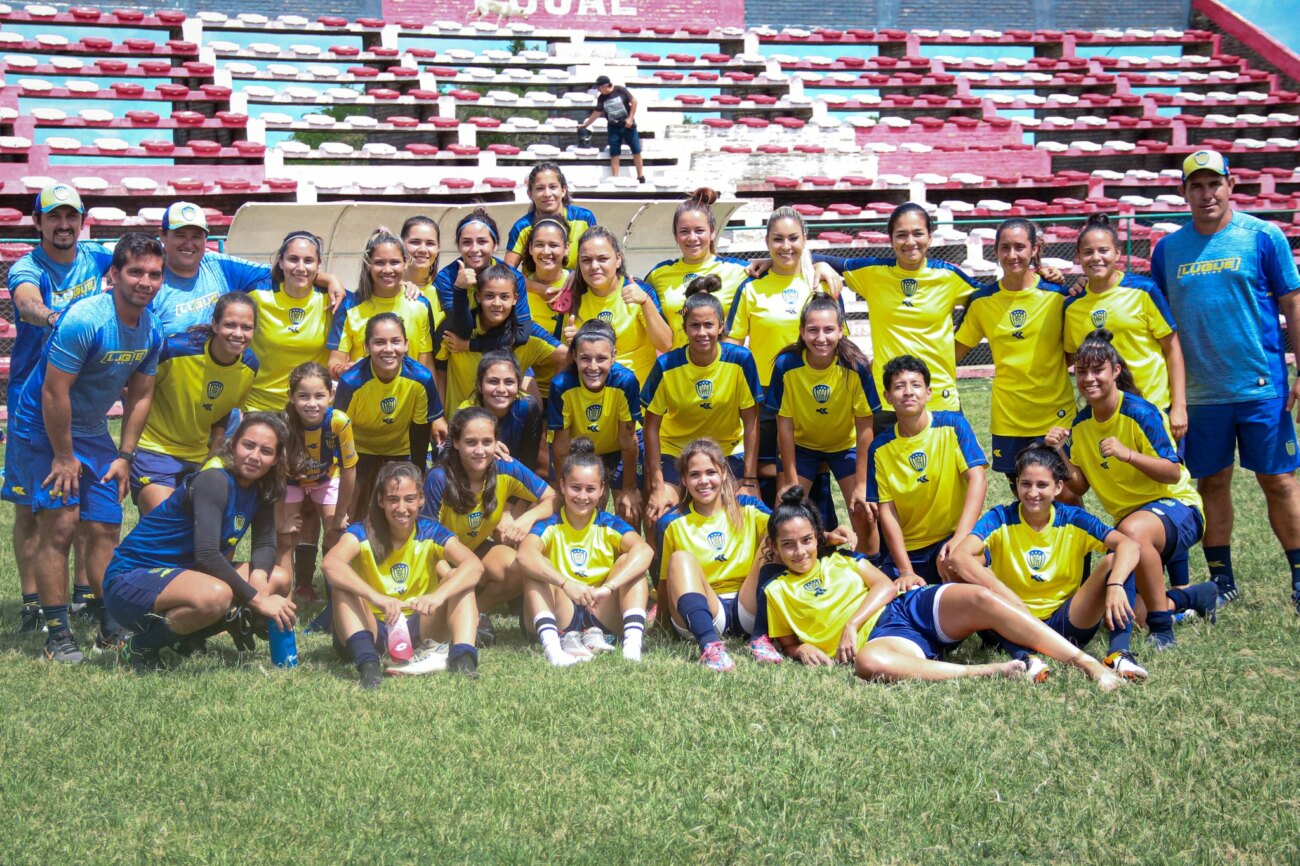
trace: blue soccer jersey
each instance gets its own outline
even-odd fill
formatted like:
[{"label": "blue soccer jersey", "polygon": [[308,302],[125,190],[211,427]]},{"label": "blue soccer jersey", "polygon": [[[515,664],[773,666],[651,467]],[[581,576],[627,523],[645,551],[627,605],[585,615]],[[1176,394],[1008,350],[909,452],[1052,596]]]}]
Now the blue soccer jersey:
[{"label": "blue soccer jersey", "polygon": [[271,287],[269,266],[214,252],[206,252],[200,261],[198,272],[192,277],[180,277],[167,268],[164,272],[164,284],[151,304],[160,331],[165,337],[182,332],[195,325],[209,324],[217,300],[224,294],[231,291],[252,291]]}]

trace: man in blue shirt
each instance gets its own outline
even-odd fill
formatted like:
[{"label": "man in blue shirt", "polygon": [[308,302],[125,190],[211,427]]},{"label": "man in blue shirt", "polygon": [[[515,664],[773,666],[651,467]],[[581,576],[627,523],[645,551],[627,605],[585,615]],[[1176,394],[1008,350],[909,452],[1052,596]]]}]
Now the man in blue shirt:
[{"label": "man in blue shirt", "polygon": [[[55,319],[72,304],[101,291],[101,276],[111,264],[111,253],[99,243],[77,241],[82,229],[84,206],[75,188],[56,182],[42,189],[35,199],[32,220],[41,237],[40,246],[14,263],[8,274],[8,286],[17,318],[17,332],[11,355],[6,405],[14,407],[23,383],[37,365]],[[19,633],[35,633],[44,629],[36,586],[29,562],[34,550],[36,525],[28,492],[17,488],[7,481],[0,493],[0,499],[14,503],[13,548],[22,591]],[[86,604],[92,594],[84,578],[84,570],[79,563],[73,602],[74,610]],[[13,466],[17,459],[12,450],[12,430],[8,430],[4,465]]]},{"label": "man in blue shirt", "polygon": [[[148,308],[162,283],[163,251],[159,241],[139,233],[128,233],[117,242],[110,271],[114,289],[80,302],[61,315],[38,363],[11,408],[14,463],[6,468],[14,483],[27,490],[36,519],[35,554],[31,563],[47,628],[46,658],[72,664],[85,660],[68,625],[68,560],[74,534],[80,534],[79,552],[85,552],[88,576],[95,593],[102,598],[102,576],[117,544],[131,461],[150,407],[158,355],[162,342]],[[105,650],[120,645],[125,636],[101,605],[97,646]],[[115,447],[109,434],[107,415],[125,387],[120,449]]]},{"label": "man in blue shirt", "polygon": [[1296,430],[1289,413],[1300,396],[1300,379],[1290,385],[1278,313],[1285,317],[1290,334],[1300,334],[1300,279],[1286,237],[1274,225],[1231,209],[1230,198],[1235,182],[1225,158],[1215,151],[1202,150],[1189,155],[1183,162],[1183,190],[1193,221],[1162,240],[1152,254],[1152,276],[1166,294],[1179,328],[1185,363],[1189,424],[1186,438],[1187,466],[1197,481],[1205,506],[1204,550],[1212,579],[1219,584],[1222,602],[1236,599],[1238,591],[1232,570],[1230,545],[1233,522],[1231,483],[1235,454],[1244,469],[1254,472],[1265,496],[1271,525],[1287,556],[1296,608],[1300,615],[1300,486],[1293,475],[1298,466]]}]

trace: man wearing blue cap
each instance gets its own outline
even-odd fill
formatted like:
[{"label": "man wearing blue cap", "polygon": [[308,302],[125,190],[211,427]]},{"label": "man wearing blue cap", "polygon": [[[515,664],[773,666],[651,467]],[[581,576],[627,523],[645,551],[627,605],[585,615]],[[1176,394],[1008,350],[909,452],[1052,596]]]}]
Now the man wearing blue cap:
[{"label": "man wearing blue cap", "polygon": [[1222,603],[1239,595],[1231,565],[1232,500],[1230,491],[1235,455],[1244,469],[1254,472],[1265,496],[1271,527],[1285,550],[1296,609],[1300,615],[1300,487],[1293,473],[1299,466],[1295,425],[1289,415],[1300,397],[1300,379],[1290,385],[1278,313],[1285,316],[1289,333],[1300,336],[1300,280],[1287,239],[1276,226],[1231,208],[1230,197],[1236,181],[1223,154],[1200,149],[1183,160],[1183,190],[1193,221],[1160,241],[1152,255],[1152,275],[1167,296],[1179,328],[1185,361],[1189,424],[1186,439],[1186,462],[1204,500],[1206,523],[1203,546],[1212,579],[1219,585]]},{"label": "man wearing blue cap", "polygon": [[[8,286],[17,318],[17,331],[11,355],[6,402],[11,416],[21,387],[34,368],[60,314],[78,301],[101,292],[101,275],[108,270],[113,255],[99,243],[79,241],[85,207],[75,188],[58,182],[42,189],[35,199],[32,220],[41,238],[39,246],[13,264],[8,273]],[[19,633],[35,633],[44,629],[35,581],[30,565],[36,538],[36,523],[31,507],[31,491],[16,483],[11,469],[0,492],[0,499],[14,503],[13,547],[22,593]],[[91,590],[86,579],[78,579],[74,588],[73,610],[92,603]],[[5,467],[13,467],[19,456],[13,452],[12,419],[6,432]],[[79,562],[79,578],[85,574]]]}]

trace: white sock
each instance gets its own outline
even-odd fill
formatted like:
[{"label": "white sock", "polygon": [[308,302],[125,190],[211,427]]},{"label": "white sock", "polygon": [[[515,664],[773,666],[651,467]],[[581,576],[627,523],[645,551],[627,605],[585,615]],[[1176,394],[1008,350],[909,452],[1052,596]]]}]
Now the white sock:
[{"label": "white sock", "polygon": [[538,613],[534,619],[534,626],[548,661],[554,666],[565,667],[576,664],[578,660],[564,651],[561,647],[558,631],[554,617],[548,613]]},{"label": "white sock", "polygon": [[642,645],[646,619],[646,613],[643,608],[628,609],[623,615],[623,657],[630,661],[641,661]]}]

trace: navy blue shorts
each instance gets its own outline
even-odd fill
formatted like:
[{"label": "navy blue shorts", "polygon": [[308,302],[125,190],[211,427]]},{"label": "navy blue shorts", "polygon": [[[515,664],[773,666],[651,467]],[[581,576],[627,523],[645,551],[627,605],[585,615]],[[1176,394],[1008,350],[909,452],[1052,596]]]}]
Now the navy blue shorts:
[{"label": "navy blue shorts", "polygon": [[82,465],[77,496],[55,498],[43,484],[51,470],[54,454],[49,441],[43,438],[31,439],[15,434],[7,443],[7,452],[16,458],[13,463],[6,463],[6,486],[20,494],[28,496],[32,511],[50,510],[73,506],[80,507],[80,520],[118,525],[122,524],[123,514],[116,483],[100,481],[116,458],[118,448],[106,432],[96,437],[73,437],[74,455]]},{"label": "navy blue shorts", "polygon": [[1032,444],[1043,442],[1043,436],[1003,436],[991,434],[991,464],[994,471],[1008,475],[1013,475],[1015,471],[1016,457],[1020,450]]},{"label": "navy blue shorts", "polygon": [[[601,455],[604,462],[611,490],[621,489],[623,485],[624,471],[621,450]],[[638,448],[637,452],[636,479],[636,485],[638,489],[644,489],[644,456],[643,433],[639,428],[636,432]],[[556,466],[553,471],[559,471]]]},{"label": "navy blue shorts", "polygon": [[[677,469],[677,457],[661,454],[660,463],[663,479],[666,484],[681,485],[681,479]],[[727,463],[736,480],[737,486],[744,475],[744,454],[727,457]]]},{"label": "navy blue shorts", "polygon": [[114,571],[111,566],[104,577],[103,590],[104,604],[109,614],[124,628],[138,632],[148,628],[150,617],[154,615],[157,599],[170,583],[186,569],[180,568],[139,568]]},{"label": "navy blue shorts", "polygon": [[198,472],[201,467],[198,463],[179,460],[169,455],[140,449],[130,471],[130,489],[133,495],[138,495],[142,488],[151,484],[160,484],[174,489],[178,488],[185,479]]},{"label": "navy blue shorts", "polygon": [[[943,582],[938,570],[939,554],[944,544],[951,540],[951,536],[922,548],[908,551],[908,558],[914,572],[929,584],[934,586]],[[882,560],[879,568],[892,578],[896,579],[900,573],[888,550],[882,544]]]},{"label": "navy blue shorts", "polygon": [[1042,621],[1047,627],[1062,636],[1071,643],[1081,649],[1088,645],[1101,627],[1101,621],[1087,628],[1078,628],[1069,621],[1069,611],[1074,600],[1072,596],[1047,618]]},{"label": "navy blue shorts", "polygon": [[857,462],[856,447],[836,452],[824,452],[806,448],[795,444],[796,470],[799,477],[814,480],[821,465],[824,461],[834,479],[838,481],[855,474]]},{"label": "navy blue shorts", "polygon": [[1186,463],[1193,478],[1204,478],[1232,466],[1235,453],[1243,469],[1260,474],[1275,475],[1289,474],[1299,468],[1295,422],[1287,412],[1284,398],[1277,399],[1208,405],[1188,406],[1189,423],[1186,438]]},{"label": "navy blue shorts", "polygon": [[623,145],[625,144],[633,155],[639,154],[643,151],[638,128],[634,126],[629,127],[623,124],[608,124],[607,139],[611,157],[617,157],[621,155]]},{"label": "navy blue shorts", "polygon": [[890,637],[906,639],[920,648],[927,659],[941,660],[945,653],[960,643],[943,632],[939,624],[938,609],[940,598],[948,585],[938,585],[919,588],[906,592],[886,606],[869,636],[869,640]]},{"label": "navy blue shorts", "polygon": [[616,633],[600,621],[590,609],[583,605],[574,604],[572,617],[568,623],[560,627],[560,631],[581,631],[590,628],[598,628],[604,633]]},{"label": "navy blue shorts", "polygon": [[1161,552],[1162,564],[1186,558],[1190,550],[1201,540],[1204,530],[1204,519],[1199,510],[1173,499],[1159,499],[1140,507],[1136,511],[1148,511],[1159,518],[1164,527],[1166,536],[1164,548]]},{"label": "navy blue shorts", "polygon": [[759,450],[758,455],[760,463],[779,463],[779,448],[776,416],[764,405],[760,408],[759,431]]}]

